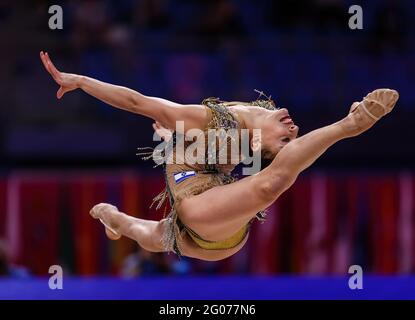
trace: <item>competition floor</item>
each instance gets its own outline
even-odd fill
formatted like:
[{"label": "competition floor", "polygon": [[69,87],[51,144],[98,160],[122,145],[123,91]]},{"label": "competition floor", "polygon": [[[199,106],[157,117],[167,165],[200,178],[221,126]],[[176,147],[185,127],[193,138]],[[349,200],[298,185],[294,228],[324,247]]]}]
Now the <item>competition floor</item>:
[{"label": "competition floor", "polygon": [[105,299],[194,299],[277,299],[415,299],[415,277],[397,277],[363,276],[363,289],[351,290],[348,285],[348,278],[330,277],[195,277],[144,278],[129,280],[123,280],[116,278],[63,278],[63,290],[50,290],[48,284],[48,278],[38,278],[23,280],[0,280],[0,299]]}]

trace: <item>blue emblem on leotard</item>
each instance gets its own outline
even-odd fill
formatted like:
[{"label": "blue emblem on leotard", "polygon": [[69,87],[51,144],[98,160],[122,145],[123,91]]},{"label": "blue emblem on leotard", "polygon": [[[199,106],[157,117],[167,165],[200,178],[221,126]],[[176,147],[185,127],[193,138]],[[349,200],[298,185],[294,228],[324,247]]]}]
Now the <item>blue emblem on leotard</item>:
[{"label": "blue emblem on leotard", "polygon": [[185,171],[177,173],[176,174],[175,172],[174,177],[176,184],[179,183],[184,180],[188,178],[196,175],[195,171]]}]

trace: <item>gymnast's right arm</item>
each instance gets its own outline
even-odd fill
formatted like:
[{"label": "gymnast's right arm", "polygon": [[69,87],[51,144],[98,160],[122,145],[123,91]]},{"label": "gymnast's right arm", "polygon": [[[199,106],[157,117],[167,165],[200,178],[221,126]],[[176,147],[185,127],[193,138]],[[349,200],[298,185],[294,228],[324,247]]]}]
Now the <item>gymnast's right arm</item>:
[{"label": "gymnast's right arm", "polygon": [[88,77],[60,72],[53,64],[47,53],[40,52],[40,57],[46,69],[60,86],[56,96],[59,100],[66,93],[75,90],[79,88],[89,94],[117,108],[146,116],[160,123],[165,127],[176,131],[176,121],[184,121],[184,131],[194,128],[204,129],[208,121],[206,111],[204,107],[200,105],[183,105],[159,98],[146,96],[140,93],[125,87],[110,84],[94,79]]}]

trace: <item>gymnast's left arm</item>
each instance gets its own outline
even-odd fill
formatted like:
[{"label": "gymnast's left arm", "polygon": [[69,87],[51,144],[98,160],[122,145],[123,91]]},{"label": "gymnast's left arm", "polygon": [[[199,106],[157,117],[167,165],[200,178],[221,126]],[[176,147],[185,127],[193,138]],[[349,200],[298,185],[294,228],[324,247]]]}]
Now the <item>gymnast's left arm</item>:
[{"label": "gymnast's left arm", "polygon": [[194,128],[198,128],[202,129],[206,126],[207,120],[207,114],[205,108],[200,105],[184,105],[176,103],[160,98],[146,96],[138,92],[128,88],[107,83],[88,77],[79,75],[60,72],[53,64],[48,54],[41,52],[40,57],[46,69],[60,86],[56,98],[61,99],[65,93],[75,90],[79,88],[90,95],[115,107],[121,109],[146,116],[162,124],[167,128],[172,130],[176,130],[176,121],[183,121],[184,125],[184,131]]}]

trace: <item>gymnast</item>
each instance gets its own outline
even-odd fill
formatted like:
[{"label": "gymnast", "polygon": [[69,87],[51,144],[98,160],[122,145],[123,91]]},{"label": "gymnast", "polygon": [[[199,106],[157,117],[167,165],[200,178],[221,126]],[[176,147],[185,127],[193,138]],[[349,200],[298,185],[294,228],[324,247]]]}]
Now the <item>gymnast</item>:
[{"label": "gymnast", "polygon": [[[159,221],[139,219],[119,211],[116,206],[104,203],[97,204],[89,211],[92,217],[101,221],[109,238],[115,240],[123,236],[133,239],[144,249],[153,252],[173,252],[179,255],[210,261],[224,259],[238,252],[247,241],[251,224],[256,219],[263,219],[265,209],[293,184],[300,173],[311,165],[331,146],[340,140],[360,135],[393,109],[399,96],[397,91],[389,89],[378,89],[368,94],[360,101],[352,104],[348,114],[341,120],[298,137],[298,128],[285,108],[276,108],[274,101],[269,97],[248,103],[240,102],[227,102],[214,98],[205,99],[201,104],[180,104],[159,98],[147,96],[127,88],[102,82],[85,76],[60,72],[54,65],[47,53],[41,52],[40,57],[46,69],[60,87],[56,98],[61,99],[65,93],[78,89],[112,106],[154,119],[153,129],[167,142],[172,141],[179,135],[186,136],[193,128],[205,132],[210,129],[233,129],[240,133],[243,129],[249,132],[249,145],[252,152],[259,152],[262,157],[271,160],[270,165],[258,172],[237,181],[231,173],[236,163],[207,161],[203,163],[191,163],[186,157],[174,155],[172,161],[163,165],[167,189],[156,198],[161,203],[168,198],[170,202],[170,213]],[[177,132],[177,121],[182,121],[181,132]],[[227,138],[226,143],[231,143],[232,139]]]}]

